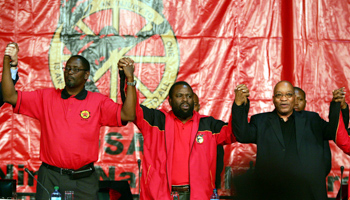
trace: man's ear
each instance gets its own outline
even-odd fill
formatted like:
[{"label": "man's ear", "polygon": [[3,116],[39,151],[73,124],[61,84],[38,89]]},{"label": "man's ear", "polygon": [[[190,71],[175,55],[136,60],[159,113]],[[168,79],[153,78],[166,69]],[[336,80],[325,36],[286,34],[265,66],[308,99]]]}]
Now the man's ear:
[{"label": "man's ear", "polygon": [[85,80],[88,80],[90,73],[90,71],[86,71],[84,77]]},{"label": "man's ear", "polygon": [[169,96],[168,99],[168,100],[170,107],[172,103],[172,100]]}]

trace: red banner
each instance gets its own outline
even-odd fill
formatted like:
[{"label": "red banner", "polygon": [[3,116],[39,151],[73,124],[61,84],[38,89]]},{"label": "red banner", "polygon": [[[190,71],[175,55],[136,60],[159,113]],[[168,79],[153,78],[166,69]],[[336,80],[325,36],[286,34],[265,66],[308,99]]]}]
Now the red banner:
[{"label": "red banner", "polygon": [[[273,110],[272,95],[273,86],[283,78],[289,80],[306,91],[307,110],[318,112],[323,118],[327,120],[329,103],[332,97],[332,90],[344,86],[349,95],[349,85],[347,80],[350,75],[350,42],[348,1],[334,1],[330,0],[310,1],[295,0],[291,6],[282,5],[282,0],[246,0],[179,0],[175,1],[147,0],[64,0],[29,1],[20,0],[16,1],[1,1],[0,56],[2,57],[7,43],[14,41],[19,44],[19,73],[20,79],[16,86],[17,90],[30,91],[49,87],[64,88],[64,83],[62,67],[72,54],[80,54],[87,58],[92,65],[87,89],[107,95],[120,103],[117,63],[120,58],[127,56],[135,60],[137,87],[143,104],[149,107],[171,109],[166,98],[170,87],[175,81],[184,80],[191,84],[195,93],[199,96],[201,107],[200,113],[212,116],[225,121],[229,119],[230,109],[234,99],[234,89],[236,85],[243,83],[249,87],[251,104],[250,115]],[[0,110],[0,179],[13,178],[18,180],[17,191],[27,193],[36,192],[36,183],[24,171],[25,167],[34,172],[40,167],[39,152],[40,125],[38,121],[25,116],[14,114],[10,105],[4,105]],[[138,194],[139,178],[137,159],[142,159],[143,140],[139,130],[130,122],[125,128],[101,128],[99,160],[96,164],[101,180],[129,180],[133,194]],[[224,167],[221,177],[220,195],[235,195],[230,185],[232,176],[244,173],[248,170],[250,161],[255,161],[256,146],[238,143],[225,146]],[[327,179],[328,196],[334,198],[339,188],[340,165],[345,167],[344,177],[349,178],[350,159],[330,141],[332,152],[332,170]],[[292,29],[288,40],[292,46],[283,46],[286,36],[286,28]],[[282,8],[292,13],[283,16]],[[286,59],[286,51],[293,61]],[[285,24],[292,21],[294,26]]]}]

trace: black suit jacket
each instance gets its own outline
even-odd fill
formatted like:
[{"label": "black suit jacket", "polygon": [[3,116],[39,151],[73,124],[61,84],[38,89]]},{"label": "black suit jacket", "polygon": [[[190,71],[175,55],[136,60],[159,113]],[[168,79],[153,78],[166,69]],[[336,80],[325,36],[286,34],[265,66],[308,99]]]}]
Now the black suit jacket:
[{"label": "black suit jacket", "polygon": [[[4,104],[2,92],[2,86],[0,81],[0,107]],[[18,73],[16,75],[16,79],[14,80],[13,81],[15,85],[16,83],[17,82],[19,78]]]},{"label": "black suit jacket", "polygon": [[[294,112],[295,120],[296,136],[297,158],[300,163],[300,169],[299,173],[286,175],[290,171],[284,164],[285,153],[286,151],[285,145],[278,116],[276,112],[270,112],[258,114],[251,117],[250,124],[247,119],[249,108],[249,103],[244,106],[233,105],[232,110],[233,131],[238,141],[242,143],[253,143],[257,144],[257,152],[255,169],[258,185],[257,187],[264,188],[259,194],[258,199],[271,199],[271,197],[276,197],[276,199],[287,199],[288,189],[288,182],[296,180],[303,184],[299,187],[306,187],[314,199],[320,200],[327,199],[325,176],[326,176],[326,165],[324,157],[326,152],[324,150],[324,141],[335,139],[335,134],[337,129],[340,109],[340,103],[331,103],[330,122],[324,121],[317,113],[308,111]],[[284,184],[284,187],[278,187]]]}]

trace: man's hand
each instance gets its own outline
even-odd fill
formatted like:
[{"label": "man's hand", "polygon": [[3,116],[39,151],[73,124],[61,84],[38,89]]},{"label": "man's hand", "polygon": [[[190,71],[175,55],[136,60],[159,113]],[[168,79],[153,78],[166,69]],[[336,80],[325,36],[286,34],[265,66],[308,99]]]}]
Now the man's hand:
[{"label": "man's hand", "polygon": [[17,66],[18,62],[18,56],[19,48],[17,43],[12,42],[8,44],[5,50],[5,55],[10,56],[11,62],[11,66]]},{"label": "man's hand", "polygon": [[125,57],[126,58],[121,58],[118,63],[118,66],[119,70],[123,70],[127,79],[128,82],[133,82],[134,80],[134,61],[132,59]]},{"label": "man's hand", "polygon": [[249,90],[245,84],[241,84],[237,86],[236,85],[235,92],[235,101],[236,105],[240,106],[241,105],[244,103],[245,105],[247,102],[247,98],[248,98],[250,94],[249,95]]},{"label": "man's hand", "polygon": [[332,101],[339,102],[341,102],[341,108],[344,109],[348,106],[347,105],[345,101],[345,96],[346,92],[344,91],[344,87],[340,88],[335,90],[333,90],[332,94],[333,92],[333,97]]},{"label": "man's hand", "polygon": [[5,50],[3,62],[2,82],[1,83],[2,89],[2,93],[3,101],[15,106],[17,102],[17,98],[18,96],[16,91],[14,85],[13,81],[11,77],[11,65],[17,65],[18,59],[17,61],[18,45],[15,43],[9,43],[6,48]]},{"label": "man's hand", "polygon": [[[135,85],[132,85],[128,84],[127,89],[126,97],[121,110],[121,119],[123,122],[130,121],[134,121],[136,117],[136,104],[137,98]],[[126,58],[121,58],[118,63],[118,66],[119,70],[123,70],[127,80],[128,83],[134,82],[134,73],[133,75],[134,69],[134,62],[132,59],[125,57]]]}]

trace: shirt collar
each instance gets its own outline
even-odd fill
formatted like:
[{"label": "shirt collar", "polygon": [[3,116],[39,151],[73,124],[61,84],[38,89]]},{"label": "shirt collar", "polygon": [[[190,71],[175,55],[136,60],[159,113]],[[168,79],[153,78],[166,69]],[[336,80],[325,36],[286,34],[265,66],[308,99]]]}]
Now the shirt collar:
[{"label": "shirt collar", "polygon": [[[295,111],[293,108],[293,111],[291,115],[289,116],[287,121],[290,119],[294,119],[295,117]],[[282,119],[278,114],[276,109],[275,108],[273,112],[281,119]]]},{"label": "shirt collar", "polygon": [[[173,117],[173,118],[181,122],[182,123],[180,119],[174,114],[172,110],[168,113]],[[193,114],[192,116],[186,123],[190,121],[193,121]]]},{"label": "shirt collar", "polygon": [[[86,98],[87,94],[87,91],[84,87],[78,94],[73,97],[79,100],[84,100]],[[61,98],[63,99],[67,99],[73,95],[69,95],[69,94],[66,89],[67,88],[64,88],[61,93]]]}]

